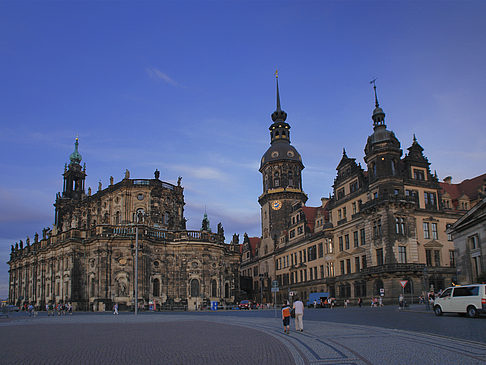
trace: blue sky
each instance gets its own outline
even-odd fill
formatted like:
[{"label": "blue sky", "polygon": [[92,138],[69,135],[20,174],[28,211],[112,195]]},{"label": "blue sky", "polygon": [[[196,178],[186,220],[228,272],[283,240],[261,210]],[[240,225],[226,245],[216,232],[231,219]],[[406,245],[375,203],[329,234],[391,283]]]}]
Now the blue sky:
[{"label": "blue sky", "polygon": [[81,154],[87,165],[87,185],[96,190],[99,180],[106,186],[111,175],[119,182],[128,168],[133,178],[151,178],[155,169],[161,170],[161,179],[173,183],[182,175],[189,229],[199,229],[205,208],[214,230],[221,220],[228,240],[234,232],[260,236],[259,206],[257,200],[262,191],[259,161],[269,145],[270,114],[275,110],[275,71],[278,67],[282,108],[288,113],[292,142],[304,159],[303,188],[309,196],[308,206],[319,206],[321,197],[329,195],[343,148],[362,165],[366,138],[372,131],[373,92],[369,81],[375,77],[388,128],[395,132],[406,152],[415,133],[440,179],[451,174],[454,183],[485,173],[486,141],[484,137],[486,42],[485,1],[320,1],[100,2],[25,2],[1,1],[0,6],[0,264],[0,297],[7,296],[9,246],[53,224],[55,194],[62,189],[62,169],[73,149],[74,137],[79,134]]}]

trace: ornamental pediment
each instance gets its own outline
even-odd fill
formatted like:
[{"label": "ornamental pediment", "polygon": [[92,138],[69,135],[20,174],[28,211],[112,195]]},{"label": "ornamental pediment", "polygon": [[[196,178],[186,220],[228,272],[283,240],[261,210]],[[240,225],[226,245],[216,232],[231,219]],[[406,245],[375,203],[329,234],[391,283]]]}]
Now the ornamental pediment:
[{"label": "ornamental pediment", "polygon": [[344,251],[340,253],[335,257],[338,259],[346,257],[351,256],[351,254],[345,251]]},{"label": "ornamental pediment", "polygon": [[432,240],[432,241],[425,243],[424,246],[426,248],[439,248],[443,247],[443,244],[435,240]]}]

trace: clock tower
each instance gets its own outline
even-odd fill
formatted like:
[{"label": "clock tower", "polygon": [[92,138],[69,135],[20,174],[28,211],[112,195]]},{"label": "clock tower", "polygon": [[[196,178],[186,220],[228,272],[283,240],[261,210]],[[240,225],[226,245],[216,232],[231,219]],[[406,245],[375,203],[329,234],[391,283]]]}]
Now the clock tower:
[{"label": "clock tower", "polygon": [[302,189],[302,178],[301,173],[304,168],[300,154],[290,143],[290,125],[286,122],[287,113],[281,109],[280,102],[278,80],[278,73],[276,73],[276,84],[277,106],[271,117],[273,122],[269,127],[271,142],[270,146],[261,159],[260,171],[263,178],[263,193],[259,198],[259,203],[261,207],[262,237],[262,244],[267,244],[273,249],[275,241],[288,226],[288,220],[293,208],[296,204],[301,205],[307,201],[307,196]]}]

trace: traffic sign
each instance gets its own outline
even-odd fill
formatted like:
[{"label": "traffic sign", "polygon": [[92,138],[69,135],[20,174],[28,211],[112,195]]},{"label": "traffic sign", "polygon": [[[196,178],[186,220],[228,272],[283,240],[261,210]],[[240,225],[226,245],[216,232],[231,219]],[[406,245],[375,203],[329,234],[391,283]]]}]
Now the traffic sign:
[{"label": "traffic sign", "polygon": [[380,294],[384,294],[385,293],[385,289],[384,288],[380,288]]},{"label": "traffic sign", "polygon": [[408,280],[403,280],[399,282],[401,283],[399,284],[403,287],[401,288],[405,288],[406,284],[407,286]]},{"label": "traffic sign", "polygon": [[279,288],[277,287],[272,287],[271,290],[271,292],[275,292],[273,293],[279,292]]},{"label": "traffic sign", "polygon": [[278,288],[279,285],[277,284],[279,284],[277,280],[273,280],[272,283],[272,287],[274,288]]},{"label": "traffic sign", "polygon": [[290,291],[289,294],[289,296],[294,296],[294,292]]}]

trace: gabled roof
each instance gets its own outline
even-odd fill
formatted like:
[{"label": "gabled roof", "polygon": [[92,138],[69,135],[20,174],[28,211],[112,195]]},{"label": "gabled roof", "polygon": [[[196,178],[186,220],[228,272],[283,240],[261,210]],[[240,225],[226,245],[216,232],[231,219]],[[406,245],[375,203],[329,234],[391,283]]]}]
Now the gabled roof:
[{"label": "gabled roof", "polygon": [[250,245],[252,257],[256,255],[256,248],[260,246],[261,238],[259,237],[249,237],[249,243]]},{"label": "gabled roof", "polygon": [[482,187],[485,182],[486,178],[486,173],[471,179],[467,179],[458,184],[453,184],[442,182],[440,184],[443,193],[448,193],[452,200],[456,200],[463,196],[463,195],[467,195],[471,200],[476,200]]},{"label": "gabled roof", "polygon": [[306,219],[307,223],[307,227],[308,227],[311,233],[313,233],[314,232],[315,220],[319,207],[310,207],[302,206],[302,211],[304,212]]},{"label": "gabled roof", "polygon": [[480,215],[484,216],[484,212],[486,209],[486,198],[483,198],[482,200],[467,212],[459,219],[454,223],[451,229],[452,231],[456,231],[457,232],[468,225],[468,223],[473,222],[475,218],[479,217]]}]

